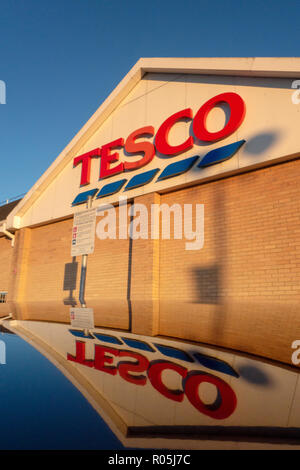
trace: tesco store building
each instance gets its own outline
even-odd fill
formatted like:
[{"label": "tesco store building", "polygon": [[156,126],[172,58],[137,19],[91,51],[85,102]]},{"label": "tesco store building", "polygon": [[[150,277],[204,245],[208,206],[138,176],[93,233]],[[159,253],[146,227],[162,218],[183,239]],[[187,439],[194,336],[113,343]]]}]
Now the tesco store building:
[{"label": "tesco store building", "polygon": [[[3,295],[0,311],[2,318],[10,312],[15,319],[70,323],[70,306],[80,306],[79,293],[80,256],[71,256],[74,214],[85,209],[87,200],[92,208],[97,208],[97,223],[114,210],[117,236],[95,237],[94,251],[88,258],[85,297],[86,306],[94,309],[95,326],[129,331],[139,335],[162,336],[203,343],[245,352],[291,364],[291,343],[300,337],[299,303],[300,299],[300,154],[299,133],[300,111],[294,83],[300,76],[300,58],[170,59],[140,59],[116,88],[27,194],[14,207],[2,208],[0,247],[1,270],[0,289]],[[162,213],[160,221],[170,215],[171,236],[165,237],[159,224],[157,237],[150,236],[157,228],[151,218],[135,237],[125,236],[137,213],[126,209],[136,206],[146,208],[150,217],[152,207],[170,208],[170,213]],[[174,205],[182,209],[188,205],[193,209],[182,221],[190,222],[195,240],[173,235],[176,230]],[[201,221],[194,220],[198,205],[201,209]],[[187,242],[197,243],[187,250]]]}]

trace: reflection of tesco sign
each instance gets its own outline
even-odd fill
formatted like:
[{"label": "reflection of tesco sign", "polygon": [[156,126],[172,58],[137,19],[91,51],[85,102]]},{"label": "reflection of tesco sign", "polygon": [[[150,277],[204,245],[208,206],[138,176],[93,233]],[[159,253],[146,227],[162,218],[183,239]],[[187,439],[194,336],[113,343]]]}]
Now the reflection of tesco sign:
[{"label": "reflection of tesco sign", "polygon": [[[143,167],[153,160],[156,152],[165,156],[174,156],[191,149],[197,141],[209,142],[213,143],[227,137],[237,130],[244,118],[245,114],[245,104],[242,98],[238,94],[231,92],[226,92],[218,95],[212,98],[202,105],[193,118],[193,112],[191,108],[187,108],[176,113],[171,116],[164,121],[159,128],[156,134],[153,126],[148,126],[140,128],[134,131],[127,137],[125,142],[123,138],[119,138],[107,144],[76,157],[73,162],[75,167],[81,163],[81,185],[85,185],[90,183],[90,178],[91,162],[92,158],[101,158],[100,179],[106,178],[126,171],[135,170]],[[230,115],[228,120],[223,129],[216,132],[211,132],[207,130],[206,121],[208,114],[213,108],[222,103],[226,103],[230,110]],[[169,143],[168,138],[169,133],[173,126],[180,120],[193,120],[192,125],[193,135],[190,135],[186,141],[178,145],[174,146]],[[121,162],[117,165],[112,167],[110,165],[119,161],[119,153],[112,150],[124,148],[125,152],[132,155],[143,154],[142,158],[134,162]],[[136,140],[145,137],[154,137],[155,134],[155,144],[148,141],[142,141],[136,142]]]},{"label": "reflection of tesco sign", "polygon": [[[119,374],[124,380],[138,386],[144,386],[148,379],[153,387],[163,396],[173,401],[182,402],[185,396],[198,411],[215,419],[224,419],[230,416],[234,412],[237,402],[236,396],[232,388],[222,379],[212,374],[197,370],[191,371],[184,367],[173,362],[162,360],[156,360],[151,362],[144,356],[136,352],[95,345],[95,355],[93,360],[85,359],[85,343],[81,341],[76,341],[76,356],[67,353],[67,359],[85,366],[113,375]],[[217,398],[213,404],[208,405],[203,402],[199,395],[199,386],[203,383],[209,383],[214,385],[217,390]],[[182,390],[173,390],[168,388],[164,383],[162,377],[162,373],[167,370],[172,370],[179,374],[182,378]],[[113,365],[116,357],[120,359],[117,365]],[[131,357],[135,362],[125,360]]]}]

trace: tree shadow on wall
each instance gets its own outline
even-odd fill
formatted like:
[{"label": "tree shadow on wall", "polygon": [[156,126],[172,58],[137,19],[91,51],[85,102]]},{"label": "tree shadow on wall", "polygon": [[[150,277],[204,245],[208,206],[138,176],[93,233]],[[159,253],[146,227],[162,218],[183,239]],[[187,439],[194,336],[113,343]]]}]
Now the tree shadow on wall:
[{"label": "tree shadow on wall", "polygon": [[76,262],[76,257],[72,257],[72,263],[66,263],[65,266],[64,279],[63,290],[65,291],[69,291],[69,296],[63,300],[64,305],[69,305],[73,307],[77,305],[77,302],[73,295],[73,292],[76,291],[77,276],[78,268],[78,262]]}]

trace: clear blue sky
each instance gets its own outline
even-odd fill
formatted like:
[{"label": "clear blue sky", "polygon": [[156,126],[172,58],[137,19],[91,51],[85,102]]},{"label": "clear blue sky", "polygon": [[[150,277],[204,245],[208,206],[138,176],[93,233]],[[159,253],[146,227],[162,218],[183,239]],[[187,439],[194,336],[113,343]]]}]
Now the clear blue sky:
[{"label": "clear blue sky", "polygon": [[293,56],[299,56],[300,38],[300,0],[205,0],[72,0],[2,0],[0,14],[0,34],[1,56],[0,79],[7,83],[7,105],[0,105],[0,147],[2,173],[0,193],[0,201],[26,191],[30,188],[140,57]]}]

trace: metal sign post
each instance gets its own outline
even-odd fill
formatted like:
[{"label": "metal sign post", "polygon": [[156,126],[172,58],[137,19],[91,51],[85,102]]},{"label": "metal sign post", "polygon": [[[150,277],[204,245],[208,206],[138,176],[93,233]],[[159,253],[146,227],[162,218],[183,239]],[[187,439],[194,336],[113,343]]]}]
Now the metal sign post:
[{"label": "metal sign post", "polygon": [[[86,305],[84,297],[85,291],[86,276],[88,255],[87,254],[83,254],[82,256],[81,273],[80,281],[79,298],[80,303],[82,308],[86,308]],[[92,205],[92,198],[93,197],[89,196],[86,205],[87,209],[90,209]]]},{"label": "metal sign post", "polygon": [[93,309],[87,308],[85,300],[85,291],[87,267],[87,262],[88,254],[94,251],[95,228],[96,214],[96,209],[91,209],[92,203],[92,198],[89,196],[87,203],[87,210],[85,211],[74,214],[72,241],[71,255],[76,256],[81,255],[82,257],[80,282],[79,293],[79,300],[82,308],[73,308],[70,310],[71,320],[71,325],[75,327],[79,327],[84,329],[84,333],[87,337],[89,328],[93,328]]}]

